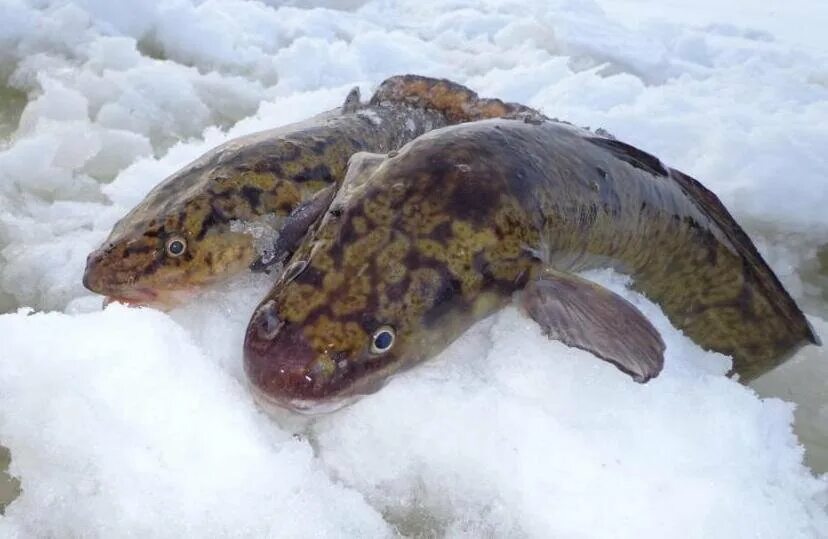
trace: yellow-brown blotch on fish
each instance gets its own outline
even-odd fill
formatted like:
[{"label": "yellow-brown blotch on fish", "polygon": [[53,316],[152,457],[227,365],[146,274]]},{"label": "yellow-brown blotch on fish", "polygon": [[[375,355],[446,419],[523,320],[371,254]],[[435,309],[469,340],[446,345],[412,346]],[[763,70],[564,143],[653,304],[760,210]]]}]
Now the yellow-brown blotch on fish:
[{"label": "yellow-brown blotch on fish", "polygon": [[700,346],[732,356],[734,370],[746,381],[772,369],[803,344],[817,341],[804,316],[745,234],[713,193],[687,175],[663,165],[657,158],[612,138],[527,113],[523,119],[487,120],[439,129],[426,134],[386,157],[359,153],[354,159],[355,173],[293,257],[291,268],[261,303],[248,326],[245,343],[245,369],[252,387],[261,402],[303,411],[328,411],[359,395],[377,390],[391,375],[437,354],[472,324],[508,304],[517,292],[524,309],[552,339],[592,352],[642,383],[660,374],[666,349],[656,329],[630,302],[574,273],[594,267],[612,267],[631,276],[633,287],[661,306],[671,322]]},{"label": "yellow-brown blotch on fish", "polygon": [[[469,89],[449,81],[405,74],[385,80],[367,104],[361,103],[356,89],[349,94],[343,106],[303,122],[234,139],[216,148],[160,183],[144,200],[116,224],[106,241],[88,257],[83,284],[90,290],[122,302],[170,307],[183,301],[195,291],[225,279],[249,267],[262,269],[281,264],[317,217],[325,210],[344,176],[349,158],[357,151],[389,152],[431,129],[464,121],[500,116],[528,109],[516,104],[479,97]],[[250,230],[264,232],[258,242]]]}]

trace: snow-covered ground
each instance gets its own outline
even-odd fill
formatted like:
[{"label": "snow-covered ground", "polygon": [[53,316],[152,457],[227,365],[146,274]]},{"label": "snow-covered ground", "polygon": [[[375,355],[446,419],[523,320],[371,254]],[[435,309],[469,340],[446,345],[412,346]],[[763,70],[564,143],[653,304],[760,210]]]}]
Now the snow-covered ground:
[{"label": "snow-covered ground", "polygon": [[407,72],[452,78],[484,94],[522,102],[581,125],[604,128],[700,179],[731,207],[828,343],[828,36],[828,3],[808,0],[788,0],[774,10],[758,0],[519,0],[345,0],[244,2],[240,0],[52,1],[0,0],[0,313],[0,386],[0,444],[11,448],[11,471],[24,490],[0,520],[0,535],[24,537],[109,536],[309,536],[818,537],[828,536],[828,477],[813,474],[828,471],[828,351],[812,347],[754,385],[761,395],[723,376],[729,360],[700,350],[669,325],[657,306],[624,289],[624,277],[604,272],[592,275],[639,305],[664,336],[668,349],[664,374],[641,386],[588,354],[545,340],[534,324],[511,308],[477,325],[440,357],[395,379],[383,390],[335,414],[311,420],[286,415],[272,420],[256,410],[244,386],[240,361],[242,330],[267,281],[247,275],[170,314],[113,305],[105,310],[80,284],[86,254],[106,236],[112,224],[164,176],[229,137],[294,121],[338,105],[354,84],[366,95],[386,76]]}]

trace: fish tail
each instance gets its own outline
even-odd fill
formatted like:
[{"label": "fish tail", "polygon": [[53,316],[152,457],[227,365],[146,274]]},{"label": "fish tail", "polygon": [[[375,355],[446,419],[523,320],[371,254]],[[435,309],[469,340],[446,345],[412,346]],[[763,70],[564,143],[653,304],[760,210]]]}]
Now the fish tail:
[{"label": "fish tail", "polygon": [[[743,260],[743,269],[745,280],[751,283],[753,289],[765,298],[770,311],[765,313],[766,320],[771,311],[781,324],[766,324],[765,329],[774,328],[776,344],[775,357],[771,362],[766,357],[761,371],[752,371],[751,365],[746,365],[741,368],[743,378],[750,379],[781,363],[802,346],[806,344],[821,344],[820,340],[802,312],[769,266],[762,257],[746,233],[736,222],[716,195],[707,189],[695,179],[675,169],[670,169],[670,176],[676,181],[687,196],[705,214],[711,217],[722,231]],[[734,363],[750,362],[752,358],[743,358],[734,353]]]}]

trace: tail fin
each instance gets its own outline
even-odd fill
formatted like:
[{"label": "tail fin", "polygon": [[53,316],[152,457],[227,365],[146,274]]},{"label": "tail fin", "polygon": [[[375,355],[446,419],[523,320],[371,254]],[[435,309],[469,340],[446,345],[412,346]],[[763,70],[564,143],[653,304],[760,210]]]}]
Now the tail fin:
[{"label": "tail fin", "polygon": [[[693,261],[692,246],[687,246],[687,252],[675,253],[673,259],[683,259],[685,268],[700,263],[690,271],[678,271],[679,265],[673,262],[653,273],[659,277],[651,281],[642,275],[638,276],[635,286],[660,304],[672,323],[701,346],[732,356],[735,370],[746,381],[757,377],[782,363],[804,344],[819,344],[819,340],[802,312],[757,250],[752,241],[731,215],[716,195],[690,176],[665,166],[655,157],[620,141],[596,137],[586,137],[589,141],[612,153],[616,158],[660,180],[675,182],[689,202],[711,221],[726,242],[726,250],[733,255],[717,262],[715,257],[707,264]],[[715,288],[728,289],[731,294],[725,295]],[[706,242],[699,240],[698,245],[703,246]]]},{"label": "tail fin", "polygon": [[762,257],[749,237],[733,218],[717,196],[693,178],[675,169],[670,169],[670,176],[677,181],[683,190],[700,208],[704,213],[712,217],[748,264],[756,278],[758,286],[762,288],[768,297],[774,297],[778,300],[772,304],[777,313],[788,320],[793,328],[797,328],[806,341],[813,344],[821,345],[821,341],[814,332],[804,315],[772,270]]}]

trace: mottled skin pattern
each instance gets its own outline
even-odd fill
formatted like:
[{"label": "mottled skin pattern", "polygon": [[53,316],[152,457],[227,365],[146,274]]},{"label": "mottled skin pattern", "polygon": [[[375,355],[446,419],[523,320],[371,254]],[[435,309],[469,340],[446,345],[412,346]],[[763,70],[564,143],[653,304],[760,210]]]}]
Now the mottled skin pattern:
[{"label": "mottled skin pattern", "polygon": [[[284,217],[325,188],[342,182],[350,155],[358,151],[387,152],[397,148],[428,130],[458,122],[498,116],[529,109],[494,99],[483,99],[467,88],[448,81],[409,75],[384,80],[369,103],[360,105],[357,93],[352,93],[343,107],[297,124],[241,137],[219,146],[161,183],[136,207],[115,225],[107,241],[89,257],[83,284],[92,291],[126,302],[170,306],[182,300],[189,292],[224,279],[252,265],[260,255],[250,235],[230,229],[233,221],[256,222],[267,216]],[[171,257],[167,245],[176,238],[184,241],[185,252]]]},{"label": "mottled skin pattern", "polygon": [[[330,211],[294,255],[294,261],[307,262],[304,270],[284,277],[262,302],[249,325],[245,345],[245,368],[256,394],[266,402],[301,410],[333,407],[344,398],[376,390],[389,375],[438,353],[477,320],[499,309],[546,268],[567,272],[610,266],[632,276],[635,288],[660,305],[674,325],[703,347],[733,356],[735,371],[746,381],[776,366],[802,344],[816,341],[802,313],[718,199],[692,178],[662,165],[656,158],[620,142],[561,123],[538,119],[517,120],[499,119],[444,128],[429,132],[372,168],[367,168],[355,187],[332,203]],[[372,335],[384,325],[396,329],[396,341],[389,351],[378,354],[371,351]]]}]

